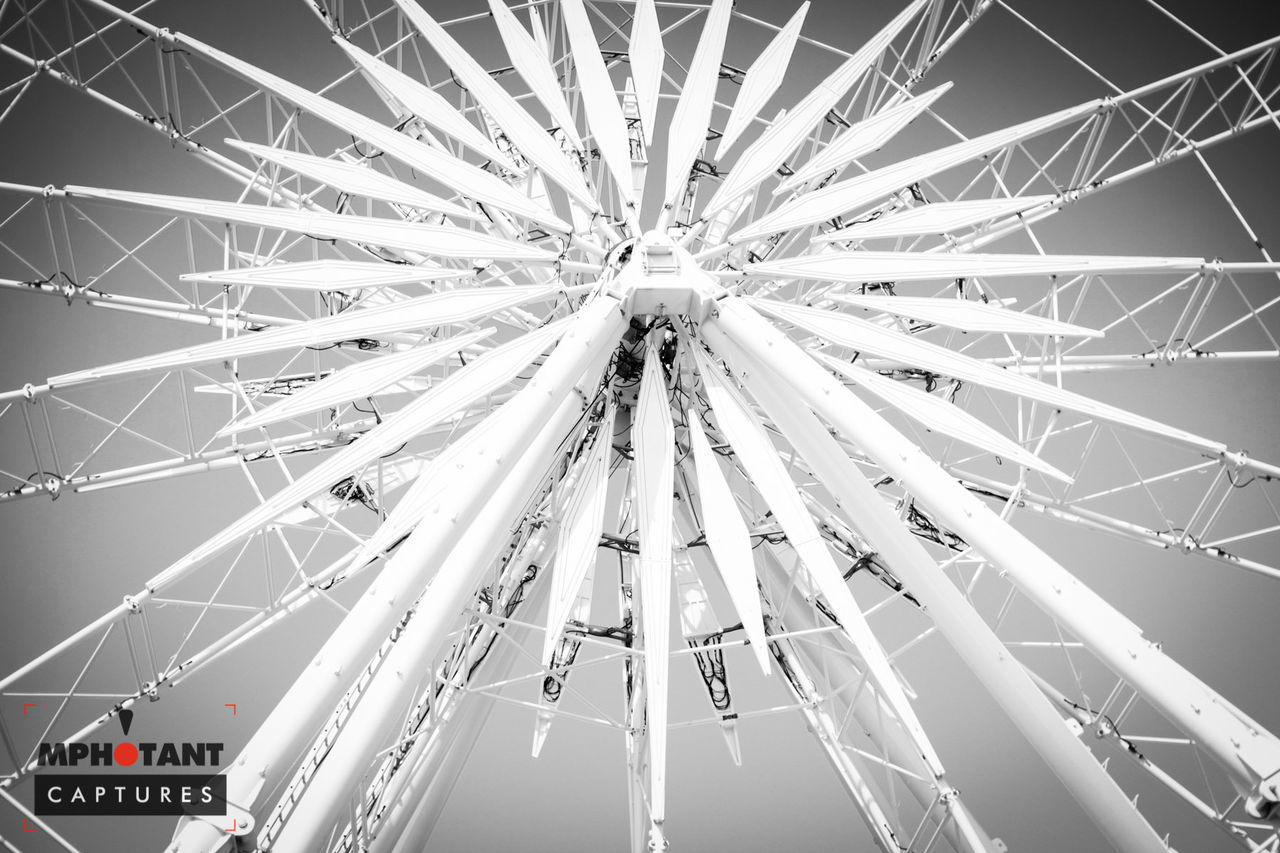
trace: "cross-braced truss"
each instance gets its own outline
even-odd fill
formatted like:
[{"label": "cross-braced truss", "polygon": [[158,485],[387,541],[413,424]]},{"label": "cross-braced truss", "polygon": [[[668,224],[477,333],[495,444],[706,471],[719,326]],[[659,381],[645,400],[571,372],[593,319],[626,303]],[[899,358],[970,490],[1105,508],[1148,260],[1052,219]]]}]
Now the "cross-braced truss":
[{"label": "cross-braced truss", "polygon": [[[227,815],[181,821],[169,850],[421,850],[496,704],[527,710],[536,756],[554,730],[587,724],[617,732],[625,758],[632,851],[666,847],[668,732],[714,727],[738,764],[752,718],[800,714],[875,843],[887,851],[999,851],[1005,846],[968,806],[917,712],[909,654],[945,641],[1116,849],[1156,852],[1179,844],[1137,795],[1154,790],[1246,850],[1280,850],[1280,740],[1185,668],[1019,529],[1029,514],[1195,557],[1203,569],[1280,577],[1280,468],[1129,405],[1104,402],[1097,379],[1136,369],[1224,371],[1277,361],[1277,265],[1211,161],[1213,147],[1252,131],[1280,131],[1280,35],[1228,54],[1150,0],[1150,14],[1200,41],[1216,57],[1131,89],[1107,79],[1018,8],[997,0],[913,0],[850,54],[805,35],[806,3],[780,25],[755,19],[726,1],[539,0],[441,22],[415,0],[303,2],[349,69],[325,87],[307,87],[161,23],[151,1],[131,10],[100,0],[3,0],[0,7],[0,127],[47,85],[65,86],[209,166],[223,187],[168,195],[117,187],[0,185],[0,289],[209,329],[176,349],[123,345],[118,361],[36,380],[0,395],[0,501],[75,499],[75,494],[231,469],[251,487],[254,505],[90,623],[0,681],[4,802],[59,846],[76,849],[24,803],[42,741],[86,741],[143,698],[157,703],[230,653],[305,623],[310,603],[336,609],[342,621],[227,770]],[[1196,257],[1061,253],[1048,248],[1056,214],[1180,162],[1199,169],[1252,254]],[[997,14],[1087,77],[1097,97],[1011,126],[967,136],[947,121],[950,83],[934,83],[935,64]],[[678,673],[695,673],[705,695],[699,715],[671,715]],[[769,677],[773,692],[735,689],[748,666]],[[783,88],[801,65],[822,70],[803,89]],[[609,672],[614,692],[601,694],[587,670]]]}]

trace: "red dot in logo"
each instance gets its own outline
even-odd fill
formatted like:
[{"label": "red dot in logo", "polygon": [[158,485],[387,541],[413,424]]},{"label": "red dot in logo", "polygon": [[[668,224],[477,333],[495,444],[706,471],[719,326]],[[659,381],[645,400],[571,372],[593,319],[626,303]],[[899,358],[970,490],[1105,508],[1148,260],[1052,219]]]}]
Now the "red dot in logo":
[{"label": "red dot in logo", "polygon": [[115,764],[123,766],[129,766],[136,762],[139,754],[137,747],[131,743],[123,742],[116,745],[113,754]]}]

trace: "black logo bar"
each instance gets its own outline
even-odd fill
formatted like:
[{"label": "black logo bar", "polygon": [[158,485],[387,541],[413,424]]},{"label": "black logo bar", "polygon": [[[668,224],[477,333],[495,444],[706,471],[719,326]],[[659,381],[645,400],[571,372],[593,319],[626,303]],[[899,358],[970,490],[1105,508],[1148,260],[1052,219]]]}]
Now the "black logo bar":
[{"label": "black logo bar", "polygon": [[158,774],[66,775],[39,775],[35,777],[35,814],[41,816],[168,815],[220,815],[226,813],[226,777],[218,775]]}]

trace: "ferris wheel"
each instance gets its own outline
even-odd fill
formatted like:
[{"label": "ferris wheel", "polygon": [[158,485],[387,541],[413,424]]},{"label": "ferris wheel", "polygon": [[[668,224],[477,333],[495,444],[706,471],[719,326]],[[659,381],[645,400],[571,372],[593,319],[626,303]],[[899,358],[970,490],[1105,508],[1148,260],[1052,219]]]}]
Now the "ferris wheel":
[{"label": "ferris wheel", "polygon": [[[1228,50],[1152,0],[1131,4],[1188,49],[1116,78],[1016,1],[918,0],[890,9],[849,43],[828,44],[833,11],[804,5],[758,15],[727,0],[492,0],[445,13],[415,0],[309,0],[280,32],[241,34],[269,39],[274,57],[253,59],[168,23],[192,10],[91,0],[0,3],[0,124],[7,145],[42,146],[36,99],[85,105],[87,135],[120,138],[101,161],[67,166],[95,183],[0,182],[0,286],[10,321],[28,326],[76,313],[53,369],[0,393],[0,502],[16,515],[0,617],[8,665],[0,682],[0,840],[10,850],[104,850],[93,834],[32,809],[41,745],[115,739],[123,716],[169,731],[216,692],[221,665],[269,669],[279,690],[227,739],[225,813],[184,817],[153,846],[172,851],[412,851],[430,847],[458,781],[497,720],[520,727],[524,761],[546,761],[589,731],[612,751],[578,750],[574,766],[624,785],[627,850],[680,849],[690,798],[676,792],[694,736],[767,790],[772,720],[796,720],[869,845],[888,852],[1017,850],[1005,813],[982,808],[1018,783],[951,771],[968,735],[943,725],[935,684],[962,682],[990,708],[990,726],[1027,748],[1064,797],[1041,808],[1078,810],[1115,850],[1280,849],[1280,744],[1261,708],[1215,690],[1228,674],[1193,670],[1140,626],[1114,590],[1158,576],[1143,569],[1094,589],[1099,546],[1209,578],[1280,579],[1280,468],[1231,441],[1242,419],[1265,418],[1274,387],[1249,387],[1276,364],[1279,266],[1265,247],[1270,222],[1226,150],[1265,177],[1280,126],[1280,35]],[[1086,94],[1008,120],[947,76],[951,57],[1012,33],[1053,58]],[[1221,249],[1154,252],[1144,224],[1106,201],[1179,174],[1198,180],[1203,208],[1182,211]],[[84,585],[28,588],[27,574],[86,531],[167,556],[160,565],[86,565]],[[74,515],[92,493],[169,496],[186,489],[201,518],[166,513],[164,496],[109,531]],[[1277,631],[1264,619],[1255,648],[1234,650],[1266,688]],[[129,134],[164,143],[153,174],[130,180]],[[551,782],[566,810],[551,822],[571,839],[591,794]],[[1203,645],[1230,628],[1189,620],[1178,640]],[[1253,405],[1210,412],[1192,383]],[[97,614],[64,631],[58,611],[70,597]],[[56,331],[11,334],[14,363]],[[1240,612],[1274,614],[1275,590],[1264,584]],[[1146,592],[1159,605],[1197,594],[1170,581]],[[735,821],[697,804],[703,823]]]}]

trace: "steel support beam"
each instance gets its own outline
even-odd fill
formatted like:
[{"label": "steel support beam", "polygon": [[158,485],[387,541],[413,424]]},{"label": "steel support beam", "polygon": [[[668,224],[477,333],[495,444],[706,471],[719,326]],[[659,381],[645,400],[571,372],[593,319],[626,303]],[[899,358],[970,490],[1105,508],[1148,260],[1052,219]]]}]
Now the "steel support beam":
[{"label": "steel support beam", "polygon": [[[494,544],[493,531],[504,529],[546,469],[548,458],[579,414],[626,323],[615,299],[601,295],[581,311],[573,328],[526,387],[501,412],[503,429],[494,431],[490,445],[473,465],[480,470],[423,520],[397,557],[401,564],[416,567],[415,574],[436,575],[408,627],[318,768],[273,849],[284,851],[310,851],[324,837],[346,793],[347,778],[364,770],[383,738],[387,716],[395,714],[410,686],[403,674],[420,670],[422,663],[437,660],[451,623],[493,557],[481,559]],[[497,490],[498,475],[525,441],[529,424],[546,424]],[[586,373],[585,389],[574,391],[573,384]],[[564,413],[554,419],[548,417],[555,408]]]},{"label": "steel support beam", "polygon": [[[868,433],[875,429],[878,438],[894,445],[900,459],[914,454],[921,464],[934,465],[868,408],[817,366],[806,353],[743,304],[732,298],[719,301],[719,315],[702,324],[700,332],[714,350],[738,348],[752,360],[748,365],[736,365],[749,385],[767,384],[779,399],[791,401],[801,434],[788,437],[807,444],[800,452],[837,494],[845,519],[881,553],[928,611],[939,628],[984,686],[1113,844],[1118,851],[1157,853],[1165,849],[1160,839],[1090,753],[1065,727],[1060,716],[924,549],[808,411],[810,405],[835,422],[843,434],[871,453],[880,448],[868,442]],[[786,373],[785,382],[763,364],[771,364]],[[769,412],[771,417],[789,420],[788,413]],[[832,398],[818,408],[818,397]],[[844,418],[843,412],[856,412],[858,417]],[[892,471],[887,459],[880,462]]]}]

